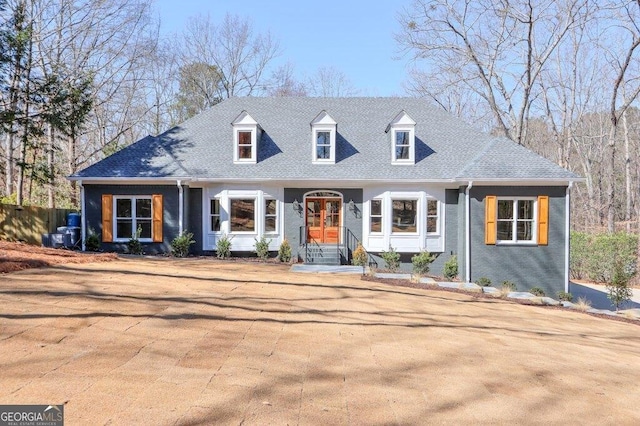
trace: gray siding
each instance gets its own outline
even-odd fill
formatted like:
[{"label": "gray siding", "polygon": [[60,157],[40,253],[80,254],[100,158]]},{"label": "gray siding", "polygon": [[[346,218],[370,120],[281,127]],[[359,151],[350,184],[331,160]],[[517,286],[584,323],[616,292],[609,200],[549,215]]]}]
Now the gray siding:
[{"label": "gray siding", "polygon": [[[565,187],[472,187],[471,192],[471,278],[473,282],[482,276],[492,280],[492,284],[499,287],[501,282],[505,280],[513,281],[521,291],[526,291],[534,287],[541,287],[548,296],[555,297],[558,291],[564,290],[565,198]],[[488,245],[484,244],[485,198],[488,195],[515,197],[520,196],[536,196],[545,195],[549,196],[549,237],[547,246],[499,245]]]},{"label": "gray siding", "polygon": [[202,199],[202,188],[190,188],[185,190],[185,194],[188,198],[188,202],[185,200],[185,217],[188,219],[185,225],[185,229],[194,234],[193,239],[197,242],[191,246],[190,251],[191,253],[198,254],[202,253],[202,241],[203,237],[202,228],[202,216],[203,212]]},{"label": "gray siding", "polygon": [[[148,254],[170,253],[170,242],[179,234],[179,215],[178,190],[177,185],[90,185],[85,184],[86,222],[87,229],[92,229],[97,233],[102,234],[102,194],[121,195],[144,195],[163,194],[163,243],[143,243],[143,251]],[[127,243],[101,243],[101,249],[108,251],[127,252]]]},{"label": "gray siding", "polygon": [[[284,214],[284,235],[288,239],[291,246],[294,259],[297,257],[302,259],[304,255],[301,251],[300,229],[304,224],[304,209],[303,201],[305,193],[319,190],[316,188],[284,188],[284,201],[285,205]],[[363,193],[362,189],[322,188],[325,190],[337,191],[343,195],[344,209],[344,221],[343,226],[347,227],[360,242],[362,239],[362,213]],[[299,213],[293,209],[293,204],[296,199],[302,208]],[[349,210],[348,206],[349,200],[353,200],[355,207],[354,211]]]}]

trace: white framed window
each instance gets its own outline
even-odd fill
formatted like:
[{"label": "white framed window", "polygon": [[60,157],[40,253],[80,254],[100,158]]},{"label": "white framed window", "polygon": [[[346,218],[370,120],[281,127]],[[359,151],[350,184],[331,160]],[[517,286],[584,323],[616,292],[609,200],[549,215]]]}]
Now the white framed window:
[{"label": "white framed window", "polygon": [[427,234],[437,234],[439,231],[439,224],[440,220],[439,216],[439,202],[434,199],[427,199],[426,224],[426,230]]},{"label": "white framed window", "polygon": [[395,138],[394,136],[395,144],[395,157],[394,157],[396,161],[406,161],[410,160],[410,153],[411,149],[410,138],[410,132],[406,130],[394,130]]},{"label": "white framed window", "polygon": [[114,220],[114,241],[127,241],[135,236],[142,242],[152,242],[152,196],[117,196],[113,198],[115,215]]},{"label": "white framed window", "polygon": [[535,198],[509,198],[497,197],[496,240],[497,243],[522,243],[529,244],[536,243],[537,219]]},{"label": "white framed window", "polygon": [[322,111],[311,123],[312,131],[312,164],[334,164],[336,160],[336,143],[337,123],[333,119],[326,111]]},{"label": "white framed window", "polygon": [[264,200],[265,205],[264,212],[264,232],[268,234],[272,234],[277,233],[278,229],[277,213],[278,209],[278,205],[277,200],[268,198]]},{"label": "white framed window", "polygon": [[239,164],[247,163],[254,164],[257,162],[257,147],[260,136],[260,126],[246,111],[242,111],[238,117],[232,122],[233,132],[233,142],[234,150],[233,157],[234,163]]},{"label": "white framed window", "polygon": [[391,138],[391,158],[392,164],[415,164],[415,122],[405,111],[401,111],[394,118],[387,127],[386,132],[390,134]]},{"label": "white framed window", "polygon": [[383,229],[383,199],[374,199],[370,201],[370,233],[382,233]]},{"label": "white framed window", "polygon": [[220,201],[218,198],[210,199],[210,232],[221,232],[221,222],[220,205]]},{"label": "white framed window", "polygon": [[232,233],[256,233],[256,198],[233,198],[229,200],[230,207],[229,214],[229,228]]},{"label": "white framed window", "polygon": [[391,199],[392,209],[392,233],[410,233],[414,234],[418,232],[417,215],[418,203],[418,199]]}]

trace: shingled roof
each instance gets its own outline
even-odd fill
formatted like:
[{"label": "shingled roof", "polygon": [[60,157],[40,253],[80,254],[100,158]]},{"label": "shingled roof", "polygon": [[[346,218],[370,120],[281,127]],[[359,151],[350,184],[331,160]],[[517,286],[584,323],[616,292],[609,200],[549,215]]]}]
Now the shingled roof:
[{"label": "shingled roof", "polygon": [[[79,172],[70,178],[163,178],[217,180],[227,179],[296,180],[422,180],[426,181],[487,180],[578,180],[578,176],[507,139],[490,136],[466,124],[459,119],[419,98],[256,98],[231,98],[156,137],[149,136]],[[247,111],[259,124],[263,130],[258,146],[257,164],[233,164],[233,129],[231,123],[241,111]],[[392,165],[391,160],[391,138],[385,131],[391,120],[402,110],[415,120],[416,162],[411,165]],[[311,122],[324,109],[337,123],[336,164],[312,164],[312,149]]]}]

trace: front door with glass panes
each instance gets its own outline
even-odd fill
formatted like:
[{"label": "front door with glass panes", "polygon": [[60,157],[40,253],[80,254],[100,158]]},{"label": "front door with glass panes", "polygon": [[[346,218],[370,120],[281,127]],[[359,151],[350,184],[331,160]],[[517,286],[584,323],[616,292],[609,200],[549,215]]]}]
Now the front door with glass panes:
[{"label": "front door with glass panes", "polygon": [[308,242],[325,243],[338,243],[340,238],[341,212],[342,203],[340,198],[306,198],[306,215],[307,237]]}]

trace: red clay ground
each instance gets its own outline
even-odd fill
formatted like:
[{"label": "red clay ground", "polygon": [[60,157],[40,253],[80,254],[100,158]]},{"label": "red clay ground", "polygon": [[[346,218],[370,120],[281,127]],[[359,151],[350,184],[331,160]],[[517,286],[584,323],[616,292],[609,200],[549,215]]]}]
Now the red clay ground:
[{"label": "red clay ground", "polygon": [[57,249],[40,247],[23,243],[0,241],[0,273],[12,272],[26,269],[72,263],[78,264],[78,263],[101,262],[115,260],[118,258],[116,254],[110,253],[97,254],[95,253],[84,253],[62,249]]},{"label": "red clay ground", "polygon": [[285,265],[217,261],[212,259],[127,258],[112,262],[66,265],[8,273],[0,277],[0,404],[64,404],[67,424],[146,425],[279,424],[640,424],[640,412],[637,408],[640,356],[640,326],[593,318],[576,312],[521,305],[501,300],[475,298],[465,294],[393,286],[360,280],[358,276],[290,273]]}]

